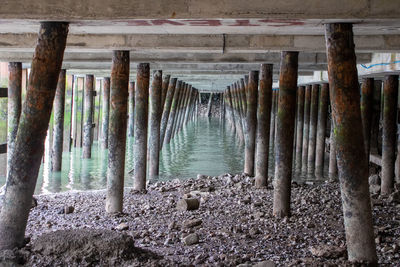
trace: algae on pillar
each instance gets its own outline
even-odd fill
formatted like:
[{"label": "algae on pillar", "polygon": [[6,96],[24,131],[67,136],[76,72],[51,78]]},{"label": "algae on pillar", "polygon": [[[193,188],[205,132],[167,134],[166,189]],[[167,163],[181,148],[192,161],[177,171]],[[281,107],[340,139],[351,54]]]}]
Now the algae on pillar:
[{"label": "algae on pillar", "polygon": [[92,117],[93,107],[93,90],[94,76],[92,75],[86,75],[85,81],[84,96],[84,108],[83,121],[84,125],[83,132],[83,158],[91,158],[92,133],[93,115]]},{"label": "algae on pillar", "polygon": [[126,135],[128,102],[129,70],[129,51],[114,51],[112,59],[111,82],[111,103],[109,133],[109,149],[108,158],[107,181],[106,210],[109,213],[122,212],[123,208],[124,175],[125,165]]},{"label": "algae on pillar", "polygon": [[150,91],[150,127],[149,150],[149,177],[151,178],[155,177],[159,175],[159,171],[160,135],[160,124],[162,108],[161,104],[162,98],[162,70],[158,70],[153,73],[152,85]]},{"label": "algae on pillar", "polygon": [[7,97],[8,101],[7,120],[8,133],[7,138],[7,174],[10,169],[11,158],[14,151],[15,141],[17,134],[18,126],[20,119],[22,100],[21,102],[22,82],[22,62],[10,62],[8,67],[9,71],[9,76],[8,93]]},{"label": "algae on pillar", "polygon": [[270,122],[271,113],[272,93],[272,86],[273,64],[261,64],[261,72],[259,84],[258,100],[257,115],[257,120],[256,153],[256,161],[255,165],[256,185],[258,187],[266,187],[268,183],[269,142]]},{"label": "algae on pillar", "polygon": [[245,153],[244,172],[251,176],[254,176],[255,154],[255,140],[256,136],[257,114],[257,105],[258,91],[258,87],[259,71],[251,71],[249,74],[249,79],[247,91],[247,111],[246,118],[245,141]]},{"label": "algae on pillar", "polygon": [[134,161],[134,190],[144,190],[146,187],[146,180],[147,158],[147,143],[148,121],[148,110],[149,90],[150,68],[149,63],[139,63],[137,69],[137,75],[135,97],[135,124]]},{"label": "algae on pillar", "polygon": [[59,75],[55,97],[54,102],[54,120],[53,135],[52,154],[51,158],[52,166],[52,171],[56,172],[61,171],[62,163],[63,142],[64,124],[64,118],[65,96],[66,74],[66,70],[61,70]]},{"label": "algae on pillar", "polygon": [[102,148],[104,149],[108,149],[108,140],[109,120],[110,99],[110,79],[109,77],[105,77],[103,81],[103,93],[102,102],[103,100],[102,107],[102,135],[101,133],[102,139]]},{"label": "algae on pillar", "polygon": [[281,57],[278,104],[276,133],[275,142],[275,170],[273,202],[273,215],[279,217],[290,216],[291,181],[292,177],[292,168],[293,152],[296,96],[298,72],[298,52],[282,52]]},{"label": "algae on pillar", "polygon": [[338,168],[342,201],[348,258],[350,262],[361,262],[365,264],[377,265],[377,258],[375,244],[370,195],[368,184],[368,171],[363,138],[359,138],[362,128],[360,105],[360,96],[353,37],[352,24],[344,23],[325,24],[325,32],[327,51],[329,84],[330,88],[330,97],[335,127],[334,131],[336,146]]},{"label": "algae on pillar", "polygon": [[4,199],[0,215],[0,250],[9,249],[22,246],[24,242],[25,232],[30,209],[32,204],[32,198],[36,183],[44,149],[44,143],[49,122],[59,74],[61,68],[68,30],[68,23],[64,22],[41,22],[38,39],[32,61],[30,74],[26,96],[21,116],[15,144],[14,152],[11,159],[11,167],[8,173],[8,177]]}]

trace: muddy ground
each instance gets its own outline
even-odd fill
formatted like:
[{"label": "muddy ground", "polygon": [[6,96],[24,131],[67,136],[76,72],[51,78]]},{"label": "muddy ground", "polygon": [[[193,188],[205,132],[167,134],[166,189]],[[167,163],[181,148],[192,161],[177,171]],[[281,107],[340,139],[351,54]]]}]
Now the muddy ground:
[{"label": "muddy ground", "polygon": [[[218,177],[199,176],[185,181],[173,181],[148,185],[148,193],[138,193],[126,188],[124,200],[124,213],[111,215],[105,214],[105,191],[54,194],[36,196],[38,205],[31,210],[26,233],[30,240],[24,249],[2,252],[0,256],[0,265],[15,262],[29,266],[236,266],[252,266],[258,264],[258,266],[297,266],[302,265],[323,266],[351,266],[347,261],[340,195],[338,183],[325,183],[317,185],[304,185],[292,184],[292,214],[290,218],[279,219],[272,216],[272,187],[265,189],[257,189],[253,186],[254,178],[238,175],[225,174]],[[375,232],[379,261],[380,265],[400,266],[400,204],[400,192],[388,198],[382,198],[376,194],[372,197]],[[200,200],[200,206],[197,210],[183,211],[177,209],[177,202],[184,197],[196,198]]]}]

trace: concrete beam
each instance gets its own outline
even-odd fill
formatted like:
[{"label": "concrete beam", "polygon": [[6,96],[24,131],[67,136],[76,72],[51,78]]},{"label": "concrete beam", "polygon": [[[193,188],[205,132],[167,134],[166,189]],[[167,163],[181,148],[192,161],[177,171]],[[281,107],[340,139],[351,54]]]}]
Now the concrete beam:
[{"label": "concrete beam", "polygon": [[161,19],[173,18],[178,19],[226,18],[295,19],[307,19],[311,18],[330,19],[361,19],[396,18],[400,17],[400,9],[397,1],[393,1],[369,0],[352,1],[350,5],[348,0],[338,0],[334,2],[327,0],[303,0],[300,5],[298,0],[276,1],[253,0],[245,1],[238,0],[224,1],[204,0],[200,1],[192,0],[169,0],[165,1],[151,0],[144,1],[136,0],[129,1],[125,0],[103,1],[105,0],[68,1],[38,0],[34,1],[26,0],[4,1],[0,8],[0,17],[7,19],[66,20],[78,20],[135,19],[146,19],[150,18]]},{"label": "concrete beam", "polygon": [[[106,51],[118,49],[145,52],[157,52],[220,53],[238,53],[253,52],[264,53],[267,51],[273,51],[278,52],[283,50],[292,51],[299,51],[318,52],[325,53],[325,40],[323,35],[311,35],[293,34],[285,35],[284,31],[278,35],[258,34],[147,34],[72,34],[68,35],[66,52],[75,52],[79,51],[88,53]],[[400,50],[400,34],[392,34],[388,35],[378,34],[376,35],[356,35],[354,38],[357,52],[388,52]],[[37,34],[33,33],[11,34],[13,33],[0,33],[0,51],[16,51],[20,52],[27,51],[33,52],[33,48],[36,42]]]}]

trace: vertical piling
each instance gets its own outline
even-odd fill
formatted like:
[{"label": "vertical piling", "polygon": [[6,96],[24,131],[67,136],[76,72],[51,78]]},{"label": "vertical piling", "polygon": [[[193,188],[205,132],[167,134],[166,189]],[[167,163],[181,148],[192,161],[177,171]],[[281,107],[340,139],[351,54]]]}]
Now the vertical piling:
[{"label": "vertical piling", "polygon": [[337,180],[338,174],[337,162],[336,157],[336,147],[334,130],[335,128],[335,124],[332,117],[331,122],[330,140],[330,144],[329,163],[329,168],[328,172],[329,178],[332,182],[333,181]]},{"label": "vertical piling", "polygon": [[304,117],[303,122],[304,120],[303,129],[303,138],[302,159],[302,172],[305,173],[307,172],[308,160],[308,152],[309,142],[310,122],[310,114],[311,94],[311,85],[307,85],[305,90],[304,111]]},{"label": "vertical piling", "polygon": [[92,75],[86,75],[85,81],[84,96],[84,113],[83,120],[84,124],[83,135],[83,158],[91,158],[91,148],[92,132],[92,128],[93,120],[92,122],[93,102],[93,86],[94,76]]},{"label": "vertical piling", "polygon": [[178,81],[175,88],[171,105],[170,112],[167,124],[164,141],[165,144],[169,144],[172,136],[173,126],[175,123],[176,116],[178,105],[178,104],[182,89],[182,81]]},{"label": "vertical piling", "polygon": [[322,177],[324,168],[325,148],[325,141],[326,131],[327,119],[329,99],[329,83],[323,83],[320,88],[318,115],[317,132],[316,148],[315,165],[315,175],[318,177]]},{"label": "vertical piling", "polygon": [[161,104],[162,98],[163,83],[161,70],[156,70],[158,71],[154,71],[153,76],[152,85],[150,91],[150,127],[149,150],[149,177],[151,178],[155,177],[159,175],[159,170],[160,130],[160,125],[162,108]]},{"label": "vertical piling", "polygon": [[385,76],[383,92],[383,117],[382,140],[382,175],[381,194],[386,195],[391,193],[394,189],[395,165],[396,155],[395,157],[396,147],[396,142],[397,124],[396,119],[397,113],[398,91],[398,87],[399,83],[398,81],[399,75],[388,75]]},{"label": "vertical piling", "polygon": [[126,136],[128,100],[129,72],[129,51],[113,51],[111,77],[111,103],[110,107],[109,144],[107,176],[106,212],[111,213],[122,212],[123,208],[124,175],[125,165]]},{"label": "vertical piling", "polygon": [[128,135],[129,137],[133,137],[134,135],[134,118],[135,100],[135,82],[129,82],[128,95],[129,100],[128,101]]},{"label": "vertical piling", "polygon": [[60,71],[58,80],[54,102],[54,121],[53,134],[52,155],[51,159],[52,165],[52,171],[56,172],[61,171],[62,163],[63,142],[64,122],[64,116],[65,96],[66,74],[66,70],[64,69]]},{"label": "vertical piling", "polygon": [[177,78],[172,78],[169,83],[164,106],[163,110],[162,115],[160,130],[160,149],[162,148],[167,127],[168,121],[170,117],[171,108],[174,94],[177,80]]},{"label": "vertical piling", "polygon": [[319,85],[317,84],[313,84],[312,87],[311,95],[310,112],[310,121],[309,136],[308,157],[308,162],[307,166],[308,170],[308,173],[314,173],[315,169],[315,161],[316,139],[317,130],[318,112],[318,103]]},{"label": "vertical piling", "polygon": [[21,102],[22,82],[22,62],[10,62],[8,67],[9,71],[8,97],[8,108],[7,119],[8,123],[7,149],[7,176],[10,169],[10,166],[15,144],[15,139],[17,135],[18,126],[20,119],[22,100]]},{"label": "vertical piling", "polygon": [[300,172],[302,167],[302,150],[303,134],[304,106],[305,88],[304,86],[300,86],[297,90],[297,120],[296,147],[296,158],[295,156],[296,164],[295,162],[297,172]]},{"label": "vertical piling", "polygon": [[374,78],[367,78],[363,80],[361,90],[361,114],[363,129],[364,143],[367,159],[367,163],[369,164],[370,145],[371,133],[372,118],[373,110],[373,104],[374,82]]},{"label": "vertical piling", "polygon": [[172,76],[168,75],[164,75],[163,78],[162,85],[161,102],[161,112],[163,112],[163,108],[165,104],[166,97],[168,88],[169,88],[170,77]]},{"label": "vertical piling", "polygon": [[209,98],[207,112],[207,117],[211,117],[211,111],[212,105],[213,93],[211,93],[213,92],[209,93]]},{"label": "vertical piling", "polygon": [[272,76],[273,64],[261,64],[261,70],[259,84],[258,100],[257,115],[257,123],[256,156],[256,164],[255,168],[256,180],[255,182],[257,187],[266,187],[268,182],[268,169],[269,143],[270,121],[271,114],[272,92]]},{"label": "vertical piling", "polygon": [[32,196],[35,188],[44,148],[44,144],[57,84],[58,76],[61,68],[68,30],[68,23],[60,22],[42,22],[39,30],[38,39],[32,61],[28,87],[15,143],[14,152],[12,156],[3,204],[0,213],[0,250],[11,249],[22,246],[24,241],[25,231],[29,213],[32,203]]},{"label": "vertical piling", "polygon": [[296,105],[296,95],[298,71],[298,52],[282,52],[281,57],[278,104],[276,133],[275,144],[275,175],[274,186],[273,209],[273,215],[279,217],[290,216],[291,179],[292,173],[293,144],[294,140],[295,107]]},{"label": "vertical piling", "polygon": [[341,191],[348,258],[350,262],[361,262],[377,266],[377,260],[372,222],[372,217],[370,195],[368,185],[368,171],[363,140],[360,136],[362,129],[360,106],[360,97],[353,37],[352,24],[343,23],[326,24],[325,29],[331,102],[335,126],[334,134],[335,138],[340,185]]},{"label": "vertical piling", "polygon": [[135,155],[134,162],[134,190],[144,190],[146,187],[146,179],[147,157],[147,142],[148,120],[148,111],[149,89],[150,67],[148,63],[140,63],[137,67],[137,75],[135,95],[135,131],[134,154]]},{"label": "vertical piling", "polygon": [[272,96],[271,116],[270,135],[270,143],[272,151],[274,151],[275,133],[275,123],[276,115],[277,97],[277,93],[278,93],[277,89],[273,89]]},{"label": "vertical piling", "polygon": [[108,134],[109,126],[109,119],[110,99],[110,79],[109,77],[105,77],[103,81],[103,87],[102,108],[103,106],[102,113],[102,148],[104,149],[108,149],[108,138],[109,132]]},{"label": "vertical piling", "polygon": [[249,79],[247,93],[248,91],[247,98],[247,107],[245,143],[245,153],[244,172],[251,176],[254,176],[255,152],[256,124],[257,126],[257,105],[258,91],[258,87],[259,71],[250,71],[249,75]]}]

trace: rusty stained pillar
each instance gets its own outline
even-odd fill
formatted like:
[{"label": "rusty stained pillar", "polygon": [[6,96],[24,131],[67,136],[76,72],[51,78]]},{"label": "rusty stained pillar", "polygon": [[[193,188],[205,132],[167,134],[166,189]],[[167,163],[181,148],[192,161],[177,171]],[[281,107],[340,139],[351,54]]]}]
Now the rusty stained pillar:
[{"label": "rusty stained pillar", "polygon": [[320,88],[319,101],[318,117],[317,130],[316,151],[315,162],[315,175],[322,178],[323,176],[324,165],[325,151],[325,141],[327,121],[328,110],[329,100],[329,83],[323,83]]},{"label": "rusty stained pillar", "polygon": [[373,111],[373,104],[374,82],[374,78],[365,78],[362,83],[361,90],[361,115],[363,128],[364,144],[367,157],[367,162],[369,166],[370,147],[371,133],[372,117]]},{"label": "rusty stained pillar", "polygon": [[271,114],[272,92],[272,86],[273,64],[262,64],[261,69],[259,85],[258,99],[257,116],[257,126],[256,149],[256,153],[255,174],[256,180],[255,182],[257,187],[267,187],[268,181],[268,169],[269,143],[270,121]]},{"label": "rusty stained pillar", "polygon": [[108,134],[109,126],[109,119],[110,99],[110,79],[109,77],[105,77],[103,81],[103,87],[102,108],[103,106],[102,113],[102,135],[101,133],[102,139],[102,148],[104,149],[108,149],[108,138],[109,132]]},{"label": "rusty stained pillar", "polygon": [[128,136],[130,137],[134,137],[134,120],[135,100],[135,82],[131,81],[133,82],[129,82],[128,95]]},{"label": "rusty stained pillar", "polygon": [[84,98],[84,108],[83,121],[84,125],[83,134],[83,153],[82,155],[84,159],[87,158],[91,158],[91,154],[92,126],[93,122],[92,118],[93,106],[93,86],[94,76],[92,75],[86,75],[85,79]]},{"label": "rusty stained pillar", "polygon": [[162,117],[161,121],[160,132],[160,151],[162,147],[164,142],[164,139],[168,123],[168,121],[170,117],[171,108],[175,90],[176,85],[177,81],[177,78],[172,78],[169,82],[168,89],[166,93],[165,103],[163,107]]},{"label": "rusty stained pillar", "polygon": [[162,77],[162,70],[157,70],[153,72],[152,86],[150,90],[150,126],[149,149],[149,177],[152,178],[159,176],[159,168],[160,134],[160,126],[162,107],[161,103],[162,99],[162,86],[163,82]]},{"label": "rusty stained pillar", "polygon": [[315,161],[316,139],[317,132],[318,112],[318,102],[319,88],[319,84],[313,84],[312,87],[311,93],[310,114],[309,138],[308,155],[308,161],[307,165],[308,173],[311,173],[310,174],[315,172]]},{"label": "rusty stained pillar", "polygon": [[7,97],[8,101],[7,122],[8,129],[7,130],[8,133],[7,138],[7,176],[10,169],[11,160],[14,152],[15,140],[17,133],[21,112],[21,107],[22,103],[21,99],[22,87],[22,62],[10,62],[8,66],[9,72],[9,76],[8,93]]},{"label": "rusty stained pillar", "polygon": [[111,213],[122,212],[123,208],[124,174],[125,166],[126,135],[127,121],[126,119],[128,107],[129,67],[130,60],[129,51],[113,51],[111,77],[111,103],[110,107],[109,144],[107,179],[106,212]]},{"label": "rusty stained pillar", "polygon": [[377,259],[375,247],[370,195],[368,184],[368,171],[363,139],[360,135],[362,131],[362,127],[360,107],[360,97],[352,28],[352,24],[344,23],[325,24],[325,32],[327,49],[328,69],[331,102],[335,126],[334,133],[336,145],[337,159],[342,201],[348,258],[350,262],[360,262],[364,264],[377,265]]},{"label": "rusty stained pillar", "polygon": [[161,103],[161,113],[163,110],[163,106],[164,108],[167,93],[168,87],[169,89],[170,75],[164,75],[163,77],[162,86]]},{"label": "rusty stained pillar", "polygon": [[254,176],[255,154],[255,140],[256,136],[257,116],[257,105],[258,91],[258,87],[259,71],[250,71],[249,75],[249,79],[247,92],[247,107],[245,137],[245,153],[244,172],[251,176]]},{"label": "rusty stained pillar", "polygon": [[296,162],[295,161],[296,170],[297,172],[301,172],[302,164],[302,150],[303,136],[304,104],[305,92],[305,88],[304,86],[300,86],[297,90],[297,120],[296,147],[296,154],[295,158]]},{"label": "rusty stained pillar", "polygon": [[330,140],[330,144],[329,163],[329,167],[328,172],[329,178],[332,182],[333,181],[337,180],[338,176],[338,170],[336,156],[336,146],[334,134],[335,124],[332,117],[331,122]]},{"label": "rusty stained pillar", "polygon": [[382,175],[381,194],[386,195],[390,194],[394,188],[395,172],[396,148],[396,142],[397,124],[396,119],[397,113],[398,91],[398,87],[399,83],[398,81],[399,75],[387,75],[385,77],[383,91],[383,117],[382,140]]},{"label": "rusty stained pillar", "polygon": [[52,164],[51,167],[52,171],[57,172],[61,171],[62,163],[63,142],[64,124],[64,118],[65,96],[66,74],[66,70],[64,69],[60,71],[58,80],[54,102],[54,117],[53,136],[52,153],[51,160]]},{"label": "rusty stained pillar", "polygon": [[296,95],[298,72],[298,52],[281,52],[281,61],[279,85],[279,95],[277,104],[278,108],[277,115],[277,122],[275,142],[275,175],[273,201],[273,215],[279,217],[290,216],[291,181],[292,177],[292,166],[295,117]]},{"label": "rusty stained pillar", "polygon": [[146,180],[147,158],[147,143],[148,121],[148,109],[149,91],[150,67],[148,63],[140,63],[137,67],[137,74],[135,96],[135,124],[134,161],[134,190],[144,190],[146,187]]},{"label": "rusty stained pillar", "polygon": [[312,86],[311,85],[307,85],[305,90],[304,109],[304,116],[303,123],[304,121],[303,128],[303,140],[302,145],[303,143],[302,152],[302,172],[305,173],[307,172],[308,160],[309,135],[310,131],[310,114],[311,94],[311,90]]},{"label": "rusty stained pillar", "polygon": [[173,128],[174,126],[177,115],[178,104],[182,90],[182,81],[178,81],[175,88],[173,98],[171,105],[170,112],[166,128],[165,136],[164,141],[165,144],[169,144],[172,137]]},{"label": "rusty stained pillar", "polygon": [[0,213],[0,250],[11,249],[23,246],[28,217],[32,204],[32,196],[35,188],[42,157],[44,150],[44,143],[49,122],[59,74],[61,68],[68,30],[68,23],[62,22],[41,22],[38,39],[32,61],[28,87],[15,143],[14,152],[12,156],[3,204]]}]

